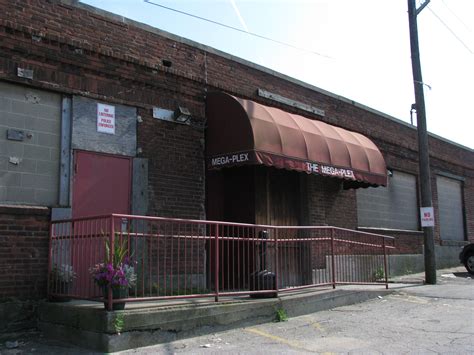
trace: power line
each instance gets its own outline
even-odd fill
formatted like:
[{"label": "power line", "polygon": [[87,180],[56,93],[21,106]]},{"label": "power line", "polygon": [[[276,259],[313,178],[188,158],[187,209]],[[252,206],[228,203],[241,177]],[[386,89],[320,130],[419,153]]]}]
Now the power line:
[{"label": "power line", "polygon": [[470,32],[472,32],[471,28],[448,6],[445,2],[446,1],[442,0],[443,5],[447,8],[456,19]]},{"label": "power line", "polygon": [[474,54],[474,52],[468,47],[466,43],[462,41],[460,37],[441,19],[429,6],[428,9],[445,27],[461,44],[472,54]]},{"label": "power line", "polygon": [[300,51],[307,52],[319,56],[330,59],[335,59],[327,55],[304,48],[298,47],[294,45],[281,41],[277,40],[261,35],[251,32],[240,29],[226,24],[212,20],[189,13],[179,10],[162,5],[151,1],[152,0],[143,0],[147,3],[171,11],[178,13],[204,21],[223,27],[236,31],[250,35],[255,37],[269,41],[282,45],[296,49]]}]

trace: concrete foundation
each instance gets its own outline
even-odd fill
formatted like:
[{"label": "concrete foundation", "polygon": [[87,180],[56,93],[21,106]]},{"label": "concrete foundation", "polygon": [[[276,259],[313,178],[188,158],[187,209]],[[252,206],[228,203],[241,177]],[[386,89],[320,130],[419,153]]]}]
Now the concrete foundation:
[{"label": "concrete foundation", "polygon": [[[401,255],[389,255],[389,272],[390,276],[396,276],[422,272],[424,271],[424,258],[423,254],[405,254]],[[436,265],[437,269],[438,269],[460,266],[459,258],[459,254],[462,248],[458,246],[441,246],[435,245]]]},{"label": "concrete foundation", "polygon": [[291,317],[364,301],[391,292],[381,285],[370,289],[361,290],[341,289],[336,290],[328,289],[308,290],[290,293],[281,293],[279,298],[261,299],[256,300],[248,297],[225,299],[217,303],[207,300],[187,300],[181,303],[166,301],[135,304],[129,303],[125,311],[106,312],[101,304],[94,302],[75,301],[67,303],[43,303],[39,309],[39,325],[46,337],[57,339],[94,350],[112,352],[157,344],[222,330],[237,326],[258,324],[275,320],[277,309],[284,309],[287,315]]}]

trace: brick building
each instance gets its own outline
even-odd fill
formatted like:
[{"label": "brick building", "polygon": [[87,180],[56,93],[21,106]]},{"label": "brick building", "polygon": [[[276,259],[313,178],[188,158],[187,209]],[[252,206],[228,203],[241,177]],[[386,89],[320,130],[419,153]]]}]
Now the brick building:
[{"label": "brick building", "polygon": [[[222,52],[101,10],[70,0],[0,1],[0,275],[0,299],[11,297],[30,299],[45,297],[49,218],[74,217],[111,212],[183,218],[224,220],[237,222],[336,226],[373,231],[396,236],[397,253],[419,257],[422,252],[422,236],[418,213],[419,201],[416,129],[411,125],[347,99]],[[336,163],[330,166],[332,174],[307,174],[294,167],[295,158],[279,165],[276,158],[247,161],[232,163],[222,169],[213,169],[211,156],[205,152],[212,145],[209,124],[211,92],[244,107],[249,105],[292,115],[304,121],[315,120],[373,142],[387,169],[373,174],[366,169],[353,169],[370,177],[366,178],[342,176]],[[431,134],[429,138],[433,197],[436,223],[435,231],[438,255],[451,255],[454,262],[458,246],[474,238],[474,154],[472,150]],[[221,158],[232,152],[222,151]]]}]

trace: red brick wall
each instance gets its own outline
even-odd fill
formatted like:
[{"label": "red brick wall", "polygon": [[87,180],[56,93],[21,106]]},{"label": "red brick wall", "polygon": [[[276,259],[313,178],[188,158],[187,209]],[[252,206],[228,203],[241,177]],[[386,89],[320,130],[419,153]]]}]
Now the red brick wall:
[{"label": "red brick wall", "polygon": [[14,298],[21,299],[40,299],[46,297],[46,290],[48,263],[49,229],[50,212],[48,208],[39,208],[20,206],[16,207],[0,206],[0,299]]},{"label": "red brick wall", "polygon": [[325,195],[324,192],[324,178],[319,176],[311,175],[305,175],[306,184],[307,188],[308,210],[308,219],[309,225],[323,225],[327,224],[326,221]]},{"label": "red brick wall", "polygon": [[309,225],[324,225],[335,226],[352,229],[357,229],[357,207],[354,189],[344,190],[342,182],[340,179],[327,178],[313,175],[308,175],[307,180],[309,215]]},{"label": "red brick wall", "polygon": [[138,143],[143,150],[142,157],[148,158],[149,162],[148,166],[149,172],[148,180],[149,184],[149,215],[168,217],[196,219],[205,219],[205,199],[204,142],[204,130],[201,128],[155,120],[147,110],[140,110],[139,113],[144,121],[138,125]]},{"label": "red brick wall", "polygon": [[[67,93],[79,94],[103,100],[137,106],[144,120],[138,130],[138,144],[143,150],[142,156],[150,159],[150,214],[199,218],[204,217],[204,190],[203,143],[204,109],[204,100],[207,90],[222,90],[308,117],[322,120],[369,136],[383,152],[389,167],[416,174],[418,170],[416,133],[414,129],[383,117],[354,103],[329,96],[304,86],[209,51],[161,36],[155,31],[134,26],[131,22],[122,22],[119,17],[114,18],[87,11],[83,5],[71,6],[58,1],[40,1],[0,0],[0,78]],[[464,192],[467,231],[470,239],[474,240],[474,208],[472,203],[474,192],[474,152],[432,137],[430,141],[432,176],[441,171],[465,177]],[[312,221],[354,228],[357,218],[353,191],[341,191],[336,194],[335,186],[329,181],[327,187],[309,187],[309,191],[318,193],[309,198],[327,207],[311,206]],[[188,107],[195,117],[195,128],[155,121],[151,116],[151,106],[175,109],[178,104]],[[256,93],[259,87],[326,110],[326,117],[316,116],[258,97]],[[16,76],[16,66],[34,69],[34,80],[22,79]],[[162,65],[163,58],[172,61],[171,69]],[[439,228],[435,233],[439,240]]]},{"label": "red brick wall", "polygon": [[421,254],[423,251],[423,234],[420,230],[419,232],[415,231],[391,230],[371,228],[359,228],[360,231],[365,232],[385,235],[396,238],[392,244],[395,248],[395,250],[391,250],[389,254]]}]

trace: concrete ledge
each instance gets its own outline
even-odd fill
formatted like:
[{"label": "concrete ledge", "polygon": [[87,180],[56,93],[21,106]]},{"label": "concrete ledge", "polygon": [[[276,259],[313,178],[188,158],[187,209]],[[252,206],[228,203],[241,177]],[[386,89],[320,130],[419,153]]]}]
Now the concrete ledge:
[{"label": "concrete ledge", "polygon": [[[403,275],[422,272],[424,271],[424,258],[423,254],[396,254],[394,255],[389,255],[389,271],[390,277]],[[459,258],[459,253],[463,250],[461,246],[442,245],[444,246],[435,245],[436,265],[437,269],[456,267],[460,265]]]},{"label": "concrete ledge", "polygon": [[48,216],[50,213],[50,208],[42,206],[22,205],[8,204],[10,205],[4,204],[0,204],[0,213],[5,214],[31,216],[29,215],[40,216]]},{"label": "concrete ledge", "polygon": [[[178,305],[170,301],[150,302],[143,304],[127,304],[127,310],[107,313],[100,303],[75,301],[67,303],[43,303],[39,309],[39,325],[46,337],[63,340],[76,345],[99,351],[112,352],[177,340],[232,328],[274,321],[278,309],[283,308],[290,317],[301,315],[365,301],[372,298],[392,292],[379,285],[369,290],[333,289],[316,289],[281,294],[279,298],[253,299],[246,297],[225,299],[221,302],[215,303],[208,300],[188,300]],[[118,334],[117,319],[121,326]]]}]

